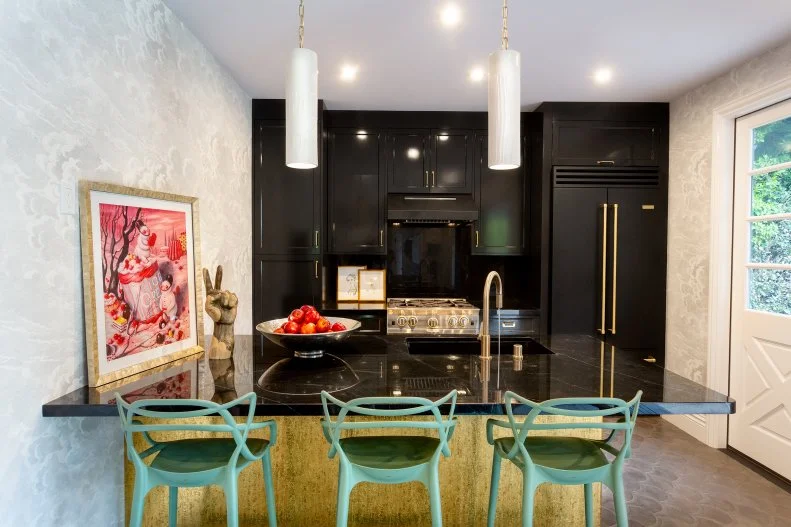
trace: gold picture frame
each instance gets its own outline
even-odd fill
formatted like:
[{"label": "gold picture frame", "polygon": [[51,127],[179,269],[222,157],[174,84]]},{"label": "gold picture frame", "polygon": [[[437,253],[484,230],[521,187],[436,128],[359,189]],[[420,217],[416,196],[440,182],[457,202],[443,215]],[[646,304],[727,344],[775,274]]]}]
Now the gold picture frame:
[{"label": "gold picture frame", "polygon": [[386,302],[386,271],[382,269],[362,269],[358,271],[358,298],[359,302]]},{"label": "gold picture frame", "polygon": [[197,274],[201,266],[198,198],[99,182],[79,181],[81,248],[86,348],[89,387],[97,387],[203,351],[202,283]]}]

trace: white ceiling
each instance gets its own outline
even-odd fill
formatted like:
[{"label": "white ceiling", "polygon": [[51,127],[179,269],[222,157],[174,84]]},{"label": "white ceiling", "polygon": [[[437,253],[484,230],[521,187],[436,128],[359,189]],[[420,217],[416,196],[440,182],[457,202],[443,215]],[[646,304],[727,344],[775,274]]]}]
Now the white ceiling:
[{"label": "white ceiling", "polygon": [[[522,53],[522,105],[529,110],[542,101],[667,101],[791,37],[791,0],[510,0],[509,5],[510,48]],[[486,110],[486,81],[475,84],[468,80],[469,71],[474,65],[486,66],[487,55],[500,47],[501,3],[497,0],[452,0],[462,11],[462,22],[454,29],[443,28],[438,15],[448,0],[305,0],[305,46],[319,53],[319,96],[333,109],[446,110]],[[253,98],[283,98],[288,51],[297,45],[298,0],[164,0]],[[613,81],[607,86],[595,85],[590,76],[600,65],[613,68]],[[340,66],[348,61],[359,65],[358,79],[350,84],[339,80]]]}]

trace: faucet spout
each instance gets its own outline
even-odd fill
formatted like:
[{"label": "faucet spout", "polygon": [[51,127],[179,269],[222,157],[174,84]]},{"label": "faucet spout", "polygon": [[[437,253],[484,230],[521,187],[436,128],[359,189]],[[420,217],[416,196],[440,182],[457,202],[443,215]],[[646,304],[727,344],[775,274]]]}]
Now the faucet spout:
[{"label": "faucet spout", "polygon": [[495,271],[491,271],[486,278],[483,290],[483,307],[482,309],[479,340],[481,341],[481,359],[491,359],[490,345],[491,341],[490,337],[489,326],[490,300],[492,283],[496,281],[495,300],[495,305],[497,309],[502,309],[503,303],[503,284],[500,275]]}]

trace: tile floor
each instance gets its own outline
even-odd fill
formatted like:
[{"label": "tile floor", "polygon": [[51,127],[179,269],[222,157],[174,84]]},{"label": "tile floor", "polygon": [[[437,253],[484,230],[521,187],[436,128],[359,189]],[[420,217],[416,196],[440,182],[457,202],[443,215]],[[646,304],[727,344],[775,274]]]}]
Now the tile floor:
[{"label": "tile floor", "polygon": [[[633,438],[633,456],[625,464],[625,479],[630,527],[669,526],[729,526],[750,527],[791,526],[791,493],[761,476],[726,453],[705,446],[665,420],[657,417],[639,418]],[[606,488],[603,492],[602,526],[615,525],[614,511],[610,492]]]}]

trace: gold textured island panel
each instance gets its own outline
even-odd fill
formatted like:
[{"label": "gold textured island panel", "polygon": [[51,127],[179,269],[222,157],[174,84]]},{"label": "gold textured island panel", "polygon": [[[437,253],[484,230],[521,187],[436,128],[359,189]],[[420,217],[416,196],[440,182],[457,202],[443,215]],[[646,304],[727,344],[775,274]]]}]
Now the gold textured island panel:
[{"label": "gold textured island panel", "polygon": [[[335,526],[338,461],[327,457],[328,446],[322,434],[318,417],[288,416],[274,418],[278,427],[277,442],[272,451],[273,474],[279,527]],[[452,455],[440,461],[443,522],[446,527],[486,526],[492,455],[492,447],[486,442],[485,423],[490,416],[459,416],[459,423],[450,444]],[[349,526],[427,526],[431,524],[427,489],[420,482],[385,486],[362,482],[352,490],[349,520]],[[557,526],[584,525],[584,498],[582,486],[563,486],[544,484],[538,488],[535,501],[534,526]],[[225,498],[220,486],[179,489],[178,526],[226,526]],[[240,526],[266,526],[265,501],[261,463],[254,463],[241,472],[239,483]],[[502,466],[496,526],[521,526],[521,472],[511,463],[504,460]],[[144,525],[159,527],[168,523],[168,496],[166,487],[157,487],[148,494],[145,505]],[[127,525],[134,482],[134,467],[125,457],[125,504]],[[541,432],[541,435],[565,435],[598,439],[602,437],[599,429]],[[193,432],[156,434],[158,440],[172,440],[199,436]],[[564,422],[593,420],[541,415],[536,422]],[[594,492],[596,525],[599,521],[601,488],[597,483]],[[426,430],[387,430],[386,434],[413,433],[432,434]],[[381,430],[350,431],[349,435],[382,435]],[[198,418],[179,422],[217,422],[216,418]],[[135,437],[135,446],[139,451],[145,448],[143,437]],[[508,435],[510,431],[502,428],[499,435]],[[265,432],[257,431],[255,436],[265,437]]]}]

